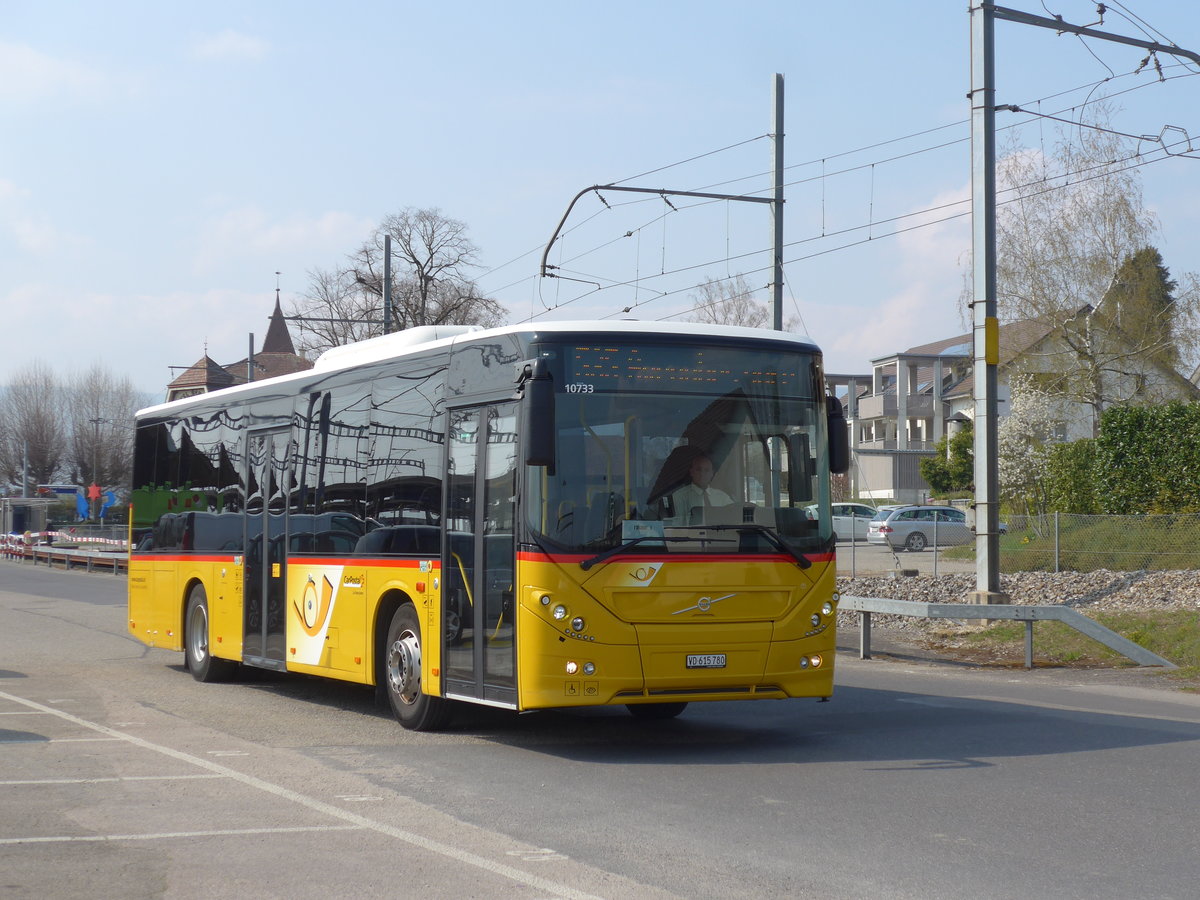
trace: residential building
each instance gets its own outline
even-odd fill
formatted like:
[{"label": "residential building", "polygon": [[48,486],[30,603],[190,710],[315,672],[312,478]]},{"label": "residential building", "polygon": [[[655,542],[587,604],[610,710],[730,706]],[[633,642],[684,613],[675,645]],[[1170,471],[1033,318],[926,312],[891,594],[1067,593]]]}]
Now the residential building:
[{"label": "residential building", "polygon": [[[972,337],[969,332],[871,360],[870,374],[826,376],[845,403],[852,455],[851,496],[921,503],[931,490],[919,472],[920,459],[931,456],[938,441],[975,416]],[[1055,440],[1069,441],[1097,434],[1100,414],[1107,406],[1200,399],[1200,390],[1195,383],[1148,354],[1138,352],[1117,328],[1099,328],[1088,305],[1066,322],[1024,321],[1001,325],[997,401],[999,418],[1008,414],[1013,376],[1028,376],[1038,388],[1062,399],[1055,406]],[[1084,337],[1091,356],[1079,353]],[[1085,393],[1096,402],[1080,402]],[[1088,391],[1078,390],[1085,379]]]}]

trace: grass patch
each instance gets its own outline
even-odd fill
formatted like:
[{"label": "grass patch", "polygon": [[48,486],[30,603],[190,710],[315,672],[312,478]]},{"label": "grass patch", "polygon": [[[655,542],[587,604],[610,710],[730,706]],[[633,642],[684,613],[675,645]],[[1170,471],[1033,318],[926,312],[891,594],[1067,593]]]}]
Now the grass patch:
[{"label": "grass patch", "polygon": [[[1096,621],[1147,649],[1173,662],[1181,668],[1171,675],[1182,680],[1200,681],[1200,611],[1140,612],[1099,613],[1093,617]],[[1060,622],[1037,622],[1034,632],[1034,660],[1062,664],[1135,665],[1123,656]],[[965,646],[999,655],[1008,655],[1024,659],[1025,624],[1021,622],[998,621],[981,631],[964,636]]]}]

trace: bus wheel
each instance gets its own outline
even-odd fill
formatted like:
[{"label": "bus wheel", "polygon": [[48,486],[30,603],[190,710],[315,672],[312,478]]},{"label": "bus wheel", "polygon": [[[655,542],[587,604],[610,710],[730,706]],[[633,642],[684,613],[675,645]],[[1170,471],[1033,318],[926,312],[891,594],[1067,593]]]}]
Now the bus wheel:
[{"label": "bus wheel", "polygon": [[388,632],[385,670],[387,694],[394,714],[404,728],[419,731],[436,730],[448,724],[451,710],[449,701],[422,693],[421,672],[422,647],[419,620],[412,604],[404,603],[394,612]]},{"label": "bus wheel", "polygon": [[673,702],[669,703],[637,704],[628,704],[627,708],[633,717],[643,720],[666,720],[679,716],[687,706],[687,702]]},{"label": "bus wheel", "polygon": [[212,682],[224,680],[230,677],[236,669],[236,663],[214,657],[210,651],[210,624],[206,593],[203,585],[197,584],[192,587],[188,598],[185,620],[185,657],[187,668],[196,680],[202,682]]}]

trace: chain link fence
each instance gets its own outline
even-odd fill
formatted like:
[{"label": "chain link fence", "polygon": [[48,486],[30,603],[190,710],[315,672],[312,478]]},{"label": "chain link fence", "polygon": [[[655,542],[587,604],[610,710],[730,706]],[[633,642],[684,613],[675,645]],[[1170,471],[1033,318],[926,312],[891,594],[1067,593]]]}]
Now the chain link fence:
[{"label": "chain link fence", "polygon": [[1165,515],[1084,515],[1052,513],[1038,516],[1007,516],[1007,531],[1000,540],[1000,565],[1003,572],[1041,571],[1052,572],[1066,571],[1087,572],[1102,569],[1117,571],[1171,571],[1200,569],[1200,513]]}]

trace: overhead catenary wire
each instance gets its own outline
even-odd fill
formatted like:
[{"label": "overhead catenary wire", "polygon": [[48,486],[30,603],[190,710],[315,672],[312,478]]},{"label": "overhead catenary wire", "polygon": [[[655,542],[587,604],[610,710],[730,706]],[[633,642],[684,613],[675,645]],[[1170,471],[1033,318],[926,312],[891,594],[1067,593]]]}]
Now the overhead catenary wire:
[{"label": "overhead catenary wire", "polygon": [[[1050,181],[1063,181],[1063,184],[1052,184],[1035,191],[998,201],[998,207],[1082,183],[1144,166],[1170,158],[1148,159],[1135,155],[1116,162],[1137,161],[1132,164],[1113,170],[1111,162],[1053,176]],[[785,266],[846,250],[872,242],[967,217],[971,213],[967,210],[877,235],[866,237],[784,260]],[[669,297],[693,291],[695,286],[691,285],[668,291],[660,291],[657,296],[622,307],[618,312],[600,318],[611,318]],[[837,237],[871,228],[872,222],[853,226],[824,235],[813,236],[788,243],[786,247],[796,247],[831,237]],[[967,198],[938,206],[899,215],[872,224],[880,225],[967,204],[971,201]],[[690,313],[694,307],[658,317],[657,321],[666,321]],[[738,273],[747,276],[769,272],[772,266],[764,266]],[[1002,192],[1010,194],[1044,182],[1038,181],[1012,187]],[[680,272],[712,265],[708,262],[674,270]],[[744,257],[764,253],[765,249],[741,255]],[[573,298],[560,305],[565,306],[580,298]],[[621,286],[620,282],[612,282],[611,287]],[[727,279],[712,279],[719,282]]]},{"label": "overhead catenary wire", "polygon": [[[892,223],[916,216],[927,215],[948,205],[933,207],[875,221],[873,208],[875,193],[874,184],[871,190],[871,207],[866,224],[825,234],[826,227],[825,206],[825,186],[831,178],[864,170],[870,170],[874,176],[876,166],[912,157],[968,142],[969,136],[938,143],[930,147],[924,147],[832,171],[828,170],[828,161],[850,156],[952,128],[965,127],[965,119],[957,122],[921,130],[908,135],[877,142],[862,147],[823,156],[819,158],[787,167],[790,171],[819,163],[823,170],[815,176],[789,181],[788,186],[797,186],[819,181],[822,186],[821,237],[836,237],[864,227],[870,233],[874,226]],[[728,273],[732,262],[768,251],[764,248],[739,254],[730,254],[727,229],[726,251],[723,258],[669,269],[665,266],[665,215],[671,214],[665,211],[648,221],[598,245],[585,248],[572,255],[568,263],[577,261],[629,237],[639,236],[641,229],[652,223],[661,223],[664,231],[663,263],[658,274],[642,276],[639,271],[635,283],[640,286],[647,286],[657,279],[700,269],[724,261]],[[1089,93],[1084,102],[1064,107],[1054,112],[1079,112],[1094,103],[1107,100],[1160,83],[1157,79],[1153,81],[1146,80],[1119,91],[1107,91],[1100,97],[1093,96],[1097,89],[1118,79],[1136,76],[1137,72],[1125,72],[1115,76],[1110,67],[1108,77],[1046,96],[1037,101],[1025,101],[1039,104],[1046,100],[1055,99],[1087,89]],[[624,184],[650,174],[655,174],[703,158],[762,140],[766,135],[759,135],[664,166],[658,167],[611,184]],[[1179,156],[1186,154],[1173,153],[1171,149],[1184,145],[1183,141],[1173,143],[1166,141],[1166,130],[1174,130],[1188,138],[1187,130],[1178,126],[1167,126],[1157,138],[1109,129],[1115,134],[1135,140],[1152,140],[1169,155]],[[1077,126],[1093,127],[1076,119],[1068,120],[1057,117],[1054,113],[1042,113],[1040,109],[1033,111],[1014,103],[1016,109],[1027,118],[1004,127],[1008,129],[1022,127],[1034,121],[1040,122],[1046,118]],[[586,276],[582,279],[596,286],[595,290],[581,296],[592,296],[596,291],[607,290],[631,283],[598,278],[594,275],[576,270],[564,270],[561,274],[568,277]],[[657,195],[626,201],[615,201],[563,232],[573,232],[609,210],[607,206],[617,208],[656,200]],[[635,299],[635,307],[685,291],[694,290],[694,285],[677,290],[659,291],[646,300]],[[753,175],[749,175],[705,186],[716,187],[744,182],[771,173],[766,171]],[[1078,173],[1063,173],[1053,176],[1046,174],[1044,179],[1057,180],[1075,178],[1077,183],[1090,179],[1078,177]],[[582,297],[570,297],[545,308],[548,312],[576,302]],[[1183,66],[1186,71],[1181,74],[1164,76],[1161,80],[1172,80],[1200,73]],[[805,259],[854,246],[859,241],[836,248],[830,248],[800,259]],[[893,232],[893,234],[938,224],[945,218]],[[708,200],[680,207],[684,211],[707,205],[717,201]],[[800,242],[793,241],[785,246],[792,247],[819,239],[819,237],[809,237]],[[1157,160],[1152,159],[1139,162],[1133,169]],[[765,194],[769,188],[747,192]],[[1166,68],[1170,69],[1182,66],[1178,63]],[[1140,158],[1141,154],[1135,154],[1131,159]],[[785,264],[797,261],[788,259]],[[537,251],[529,251],[525,256]]]},{"label": "overhead catenary wire", "polygon": [[[797,163],[787,166],[788,171],[815,165],[822,165],[822,173],[810,178],[789,181],[786,186],[793,187],[818,181],[825,185],[825,179],[864,170],[871,166],[893,162],[967,142],[969,137],[958,138],[859,165],[831,171],[825,168],[830,161],[856,155],[950,129],[967,127],[968,121],[962,119]],[[609,183],[618,185],[765,139],[770,135],[759,135]],[[1014,105],[1022,107],[1060,98],[1086,89],[1090,92],[1119,78],[1135,77],[1137,72],[1126,72],[1116,76],[1066,89],[1034,100],[1026,100]],[[1110,100],[1158,84],[1158,80],[1107,93],[1098,99],[1087,99],[1080,104],[1064,107],[1049,114],[1024,110],[1027,115],[1049,117],[1105,100]],[[541,251],[545,246],[540,244],[482,273],[475,280],[481,281]],[[754,174],[700,186],[695,190],[709,190],[732,185],[773,174],[765,170]],[[1158,31],[1147,25],[1120,4],[1112,3],[1121,8],[1123,15],[1147,34],[1153,33],[1168,43],[1173,43]],[[1168,64],[1164,69],[1183,68],[1188,70],[1181,74],[1165,75],[1165,81],[1194,76],[1200,72],[1184,60]],[[564,236],[581,228],[606,211],[599,210],[564,230]],[[615,204],[621,206],[649,202],[654,198],[643,198]],[[500,292],[529,279],[524,277],[494,290]],[[1020,127],[1026,123],[1019,122],[1001,127],[1006,130]],[[822,193],[822,215],[824,219],[826,197]],[[770,189],[764,188],[757,193],[764,193]]]},{"label": "overhead catenary wire", "polygon": [[[1159,158],[1146,158],[1145,154],[1135,153],[1121,159],[1109,161],[1082,169],[1063,172],[1028,184],[1012,186],[1001,193],[1012,193],[1047,181],[1056,182],[1052,186],[1024,196],[1031,197],[1049,190],[1057,190],[1072,184],[1076,184],[1150,164],[1177,154],[1170,154],[1171,146],[1164,141],[1161,148],[1169,155]],[[955,206],[969,204],[969,198],[964,199],[846,228],[789,242],[784,246],[793,247],[825,238],[834,237],[919,216],[925,215]],[[868,238],[785,261],[789,264],[857,246],[872,239]],[[966,215],[966,212],[887,233],[885,237],[939,224]],[[678,267],[663,274],[673,275],[705,268],[721,260],[710,260],[687,266]],[[661,292],[652,300],[635,303],[635,307],[666,297],[692,290],[695,286],[689,286],[672,291]],[[769,251],[764,247],[737,255],[732,259],[743,259]],[[571,298],[559,305],[566,306],[581,298]],[[1133,165],[1120,167],[1123,162],[1138,161]],[[1013,202],[1013,198],[999,201],[1003,204]],[[749,272],[766,271],[766,267]],[[619,282],[613,282],[612,286],[617,286]],[[1099,169],[1095,174],[1088,174]],[[621,311],[628,311],[628,306]]]}]

